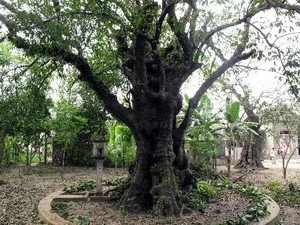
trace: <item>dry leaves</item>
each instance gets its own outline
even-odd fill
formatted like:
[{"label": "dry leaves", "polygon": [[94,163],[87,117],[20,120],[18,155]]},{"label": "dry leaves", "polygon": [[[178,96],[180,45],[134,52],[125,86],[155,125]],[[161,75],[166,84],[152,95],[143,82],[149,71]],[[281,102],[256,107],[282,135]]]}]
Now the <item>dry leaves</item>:
[{"label": "dry leaves", "polygon": [[[21,170],[20,173],[18,168],[12,168],[0,171],[0,224],[29,224],[40,224],[39,220],[37,216],[37,205],[39,201],[47,195],[75,183],[81,179],[95,179],[96,170],[92,168],[60,168],[46,167],[40,168],[36,167],[29,171]],[[178,218],[174,218],[156,217],[150,214],[130,215],[126,215],[119,210],[111,203],[84,202],[70,203],[69,208],[69,218],[75,221],[78,216],[90,217],[92,224],[104,224],[108,225],[117,224],[206,224],[234,217],[238,213],[244,211],[250,201],[230,191],[225,191],[218,195],[217,201],[211,203],[204,214],[198,213],[194,213]],[[282,174],[280,168],[266,169],[268,170],[253,171],[242,178],[242,180],[257,186],[263,187],[269,180],[281,180]],[[299,210],[286,206],[281,206],[282,210],[281,220],[283,224],[299,224],[300,219]],[[104,168],[104,178],[123,175],[126,171]],[[300,169],[289,169],[288,176],[295,182],[300,183],[299,173]],[[233,179],[242,174],[234,170],[233,173]]]}]

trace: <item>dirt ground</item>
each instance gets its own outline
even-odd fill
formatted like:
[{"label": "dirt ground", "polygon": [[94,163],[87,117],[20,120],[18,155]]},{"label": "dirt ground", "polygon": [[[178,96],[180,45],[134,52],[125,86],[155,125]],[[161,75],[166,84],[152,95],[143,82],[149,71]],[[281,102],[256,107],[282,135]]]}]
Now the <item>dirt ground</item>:
[{"label": "dirt ground", "polygon": [[[95,179],[95,169],[91,168],[73,168],[68,167],[63,169],[50,167],[34,167],[29,171],[19,168],[0,169],[0,225],[13,224],[19,225],[24,224],[42,224],[37,215],[37,206],[40,200],[47,195],[55,191],[60,190],[77,182],[81,179]],[[238,195],[229,192],[225,192],[218,196],[217,202],[211,203],[204,214],[199,213],[195,213],[177,218],[169,218],[157,217],[151,214],[133,215],[124,214],[111,203],[71,203],[68,208],[69,218],[76,220],[79,215],[91,218],[91,224],[193,224],[211,224],[218,221],[231,218],[239,213],[244,211],[248,204],[248,200]],[[264,163],[266,170],[260,170],[250,171],[246,173],[234,170],[231,178],[249,182],[264,189],[269,180],[276,180],[283,181],[281,165],[279,161],[274,165],[269,160],[265,160]],[[300,225],[300,209],[281,205],[280,223],[284,225]],[[287,180],[292,181],[300,185],[300,163],[295,161],[290,163]],[[126,171],[105,168],[103,178],[124,175]],[[219,167],[220,172],[223,168],[225,173],[225,168]]]}]

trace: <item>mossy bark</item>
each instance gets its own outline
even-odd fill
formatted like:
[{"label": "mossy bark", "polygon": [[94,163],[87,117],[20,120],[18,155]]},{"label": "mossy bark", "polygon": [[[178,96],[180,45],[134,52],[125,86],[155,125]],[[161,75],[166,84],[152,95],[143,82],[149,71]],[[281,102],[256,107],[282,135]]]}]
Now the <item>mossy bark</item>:
[{"label": "mossy bark", "polygon": [[[180,181],[188,182],[186,180],[178,176],[178,174],[185,174],[179,172],[188,170],[188,164],[186,161],[184,167],[179,158],[177,159],[177,163],[175,163],[176,155],[174,151],[173,130],[173,117],[174,111],[172,107],[166,107],[163,113],[159,113],[160,122],[156,124],[148,121],[148,126],[143,126],[143,128],[134,133],[137,146],[137,157],[134,172],[131,176],[130,184],[128,189],[124,194],[121,200],[121,204],[127,211],[134,212],[138,212],[151,209],[160,214],[165,215],[179,215],[182,206],[179,188],[181,186]],[[182,147],[181,149],[176,149],[176,153],[180,154],[180,158],[183,159]],[[152,112],[154,113],[155,106],[152,106]],[[176,168],[176,165],[181,165],[180,169]],[[147,115],[151,119],[151,113]]]}]

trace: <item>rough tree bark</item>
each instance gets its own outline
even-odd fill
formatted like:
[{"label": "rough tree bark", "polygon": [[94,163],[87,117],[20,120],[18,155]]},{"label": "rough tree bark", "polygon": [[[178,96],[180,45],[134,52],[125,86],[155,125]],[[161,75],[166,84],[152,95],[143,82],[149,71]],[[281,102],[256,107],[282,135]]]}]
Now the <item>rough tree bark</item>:
[{"label": "rough tree bark", "polygon": [[247,137],[244,141],[244,143],[241,154],[241,158],[238,161],[235,166],[235,168],[259,168],[263,169],[264,167],[261,161],[261,157],[262,147],[261,143],[264,141],[261,133],[258,131],[259,137],[258,135],[250,134]]}]

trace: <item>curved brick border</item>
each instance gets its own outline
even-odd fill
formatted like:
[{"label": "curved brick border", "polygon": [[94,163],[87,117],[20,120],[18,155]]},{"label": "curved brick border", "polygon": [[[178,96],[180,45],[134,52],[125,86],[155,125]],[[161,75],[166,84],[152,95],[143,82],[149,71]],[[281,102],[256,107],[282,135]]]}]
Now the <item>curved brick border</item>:
[{"label": "curved brick border", "polygon": [[51,212],[51,204],[53,200],[58,201],[103,201],[101,202],[109,201],[109,197],[105,196],[90,196],[89,193],[88,193],[84,195],[63,195],[64,191],[58,191],[50,194],[41,200],[38,205],[38,215],[41,220],[46,224],[51,225],[69,225],[74,224],[64,219],[57,214]]},{"label": "curved brick border", "polygon": [[[61,218],[58,214],[54,213],[51,212],[51,204],[54,198],[55,200],[62,201],[108,201],[109,197],[99,196],[91,196],[85,195],[87,196],[69,195],[63,195],[63,191],[59,191],[52,193],[47,196],[40,201],[38,205],[38,215],[41,220],[46,224],[51,225],[71,225],[72,223]],[[279,206],[274,200],[270,198],[270,201],[268,201],[268,210],[271,214],[266,217],[262,218],[261,217],[259,222],[253,222],[250,224],[255,225],[271,225],[275,224],[279,216],[280,211],[280,207]]]},{"label": "curved brick border", "polygon": [[268,211],[271,213],[266,217],[262,218],[261,217],[259,222],[255,222],[251,224],[255,225],[272,225],[276,223],[278,219],[280,212],[280,208],[278,204],[277,204],[271,197],[269,201],[267,201],[268,207]]},{"label": "curved brick border", "polygon": [[68,225],[72,224],[72,223],[65,220],[56,214],[51,212],[51,203],[53,199],[59,196],[63,193],[62,191],[58,191],[53,193],[52,193],[41,200],[38,205],[38,215],[41,220],[46,224],[51,225]]}]

